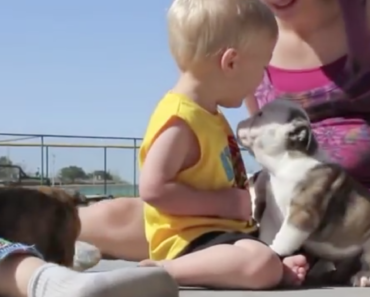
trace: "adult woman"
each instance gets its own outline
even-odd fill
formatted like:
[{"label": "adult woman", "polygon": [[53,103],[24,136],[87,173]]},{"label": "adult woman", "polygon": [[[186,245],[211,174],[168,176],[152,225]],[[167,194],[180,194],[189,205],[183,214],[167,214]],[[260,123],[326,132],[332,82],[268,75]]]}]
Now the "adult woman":
[{"label": "adult woman", "polygon": [[[370,187],[370,174],[367,169],[370,165],[370,128],[367,123],[370,119],[370,104],[366,104],[370,99],[370,42],[369,38],[370,16],[370,0],[261,0],[273,10],[279,26],[279,36],[270,65],[266,70],[264,79],[253,98],[248,98],[246,104],[251,114],[264,104],[280,96],[289,97],[302,103],[309,113],[320,145],[329,152],[333,159],[341,164],[361,182]],[[82,228],[81,239],[97,245],[104,252],[115,256],[133,260],[141,260],[147,257],[147,244],[144,237],[142,213],[142,202],[138,199],[118,199],[97,204],[81,210]]]}]

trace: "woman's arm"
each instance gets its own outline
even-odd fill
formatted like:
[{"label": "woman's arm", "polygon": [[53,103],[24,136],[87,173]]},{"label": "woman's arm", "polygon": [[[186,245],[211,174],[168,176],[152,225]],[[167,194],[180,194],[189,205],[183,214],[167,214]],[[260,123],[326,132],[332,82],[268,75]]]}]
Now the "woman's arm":
[{"label": "woman's arm", "polygon": [[[348,49],[349,55],[352,56],[353,62],[355,62],[353,71],[359,71],[356,68],[367,71],[370,69],[370,61],[368,48],[370,44],[369,28],[370,28],[370,0],[338,0],[341,9],[344,22],[344,26],[347,37]],[[352,23],[356,22],[356,26]]]}]

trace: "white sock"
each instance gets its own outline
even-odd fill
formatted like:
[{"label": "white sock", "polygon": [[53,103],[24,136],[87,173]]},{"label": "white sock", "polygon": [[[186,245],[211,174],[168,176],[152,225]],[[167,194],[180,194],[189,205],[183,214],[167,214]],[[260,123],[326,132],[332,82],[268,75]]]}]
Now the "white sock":
[{"label": "white sock", "polygon": [[36,271],[29,283],[28,292],[28,297],[101,297],[178,297],[178,287],[172,279],[163,269],[157,268],[125,268],[111,271],[96,273],[79,273],[66,268],[52,264],[45,264]]}]

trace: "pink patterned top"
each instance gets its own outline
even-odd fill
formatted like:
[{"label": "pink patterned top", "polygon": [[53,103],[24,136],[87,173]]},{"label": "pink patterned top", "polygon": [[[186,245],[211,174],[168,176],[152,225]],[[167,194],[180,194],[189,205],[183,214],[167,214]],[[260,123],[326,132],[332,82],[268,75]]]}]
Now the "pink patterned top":
[{"label": "pink patterned top", "polygon": [[290,71],[270,66],[266,71],[263,80],[256,93],[256,98],[260,107],[273,100],[280,97],[289,98],[298,102],[305,108],[311,119],[314,132],[321,147],[326,150],[334,161],[340,164],[359,181],[370,189],[370,54],[370,33],[367,29],[367,23],[364,11],[363,0],[340,0],[345,20],[349,47],[348,55],[328,65],[315,69],[308,69],[300,71]]}]

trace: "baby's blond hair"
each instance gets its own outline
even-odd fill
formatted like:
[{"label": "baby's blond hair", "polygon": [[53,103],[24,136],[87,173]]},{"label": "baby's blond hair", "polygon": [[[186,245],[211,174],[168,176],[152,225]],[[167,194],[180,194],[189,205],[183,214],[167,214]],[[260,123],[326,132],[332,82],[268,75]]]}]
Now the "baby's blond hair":
[{"label": "baby's blond hair", "polygon": [[253,41],[253,37],[264,31],[270,34],[274,37],[277,35],[277,25],[274,16],[267,6],[262,3],[258,0],[174,0],[169,10],[168,15],[169,42],[171,52],[180,69],[185,70],[189,68],[193,63],[218,53],[224,49],[229,48],[245,48]]}]

